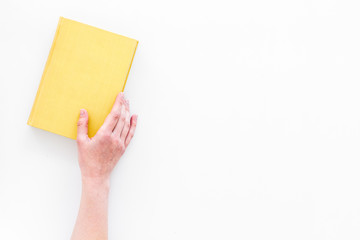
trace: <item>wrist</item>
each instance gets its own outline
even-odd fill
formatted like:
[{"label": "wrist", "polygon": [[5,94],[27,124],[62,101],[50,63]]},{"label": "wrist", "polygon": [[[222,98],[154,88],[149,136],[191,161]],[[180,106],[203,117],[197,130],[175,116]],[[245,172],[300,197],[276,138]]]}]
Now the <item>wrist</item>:
[{"label": "wrist", "polygon": [[82,186],[84,190],[98,191],[103,192],[108,192],[110,188],[110,178],[108,177],[90,177],[82,176]]}]

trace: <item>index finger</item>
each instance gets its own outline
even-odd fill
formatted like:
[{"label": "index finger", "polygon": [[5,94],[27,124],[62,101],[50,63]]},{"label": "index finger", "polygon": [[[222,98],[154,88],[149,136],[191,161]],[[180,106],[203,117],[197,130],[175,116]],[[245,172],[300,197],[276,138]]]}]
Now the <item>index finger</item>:
[{"label": "index finger", "polygon": [[115,102],[110,113],[109,114],[106,118],[103,124],[100,129],[100,130],[110,132],[112,132],[116,125],[119,119],[120,118],[122,105],[124,104],[124,96],[123,92],[120,92],[117,96],[115,100]]}]

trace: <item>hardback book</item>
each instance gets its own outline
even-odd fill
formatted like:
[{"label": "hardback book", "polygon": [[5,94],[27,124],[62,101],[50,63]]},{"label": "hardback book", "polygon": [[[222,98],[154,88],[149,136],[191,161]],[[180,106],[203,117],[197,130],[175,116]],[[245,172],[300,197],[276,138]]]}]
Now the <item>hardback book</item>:
[{"label": "hardback book", "polygon": [[48,57],[28,121],[28,125],[70,138],[76,139],[77,131],[77,125],[80,109],[85,108],[89,113],[88,133],[89,137],[93,137],[101,126],[111,110],[117,94],[124,90],[137,46],[139,41],[72,20],[60,17],[53,42]]}]

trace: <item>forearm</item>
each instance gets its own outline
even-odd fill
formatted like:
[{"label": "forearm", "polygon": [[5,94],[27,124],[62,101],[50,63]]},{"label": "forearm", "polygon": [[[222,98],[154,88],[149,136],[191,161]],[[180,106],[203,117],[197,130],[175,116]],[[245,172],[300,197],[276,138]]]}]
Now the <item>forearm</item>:
[{"label": "forearm", "polygon": [[109,184],[109,179],[90,179],[82,178],[82,192],[80,206],[78,215],[72,236],[71,240],[78,240],[82,239],[91,240],[99,239],[104,240],[108,239],[108,206]]}]

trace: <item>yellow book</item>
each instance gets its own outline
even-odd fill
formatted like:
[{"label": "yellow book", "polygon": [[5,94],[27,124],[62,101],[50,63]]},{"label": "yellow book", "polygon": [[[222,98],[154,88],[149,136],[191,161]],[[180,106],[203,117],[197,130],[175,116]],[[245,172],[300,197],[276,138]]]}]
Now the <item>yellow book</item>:
[{"label": "yellow book", "polygon": [[69,138],[76,139],[77,131],[77,122],[80,109],[83,108],[87,110],[89,115],[89,137],[93,137],[104,121],[111,109],[117,94],[124,89],[137,46],[138,41],[133,39],[68,19],[60,17],[56,32],[35,99],[28,121],[28,125],[52,132]]}]

